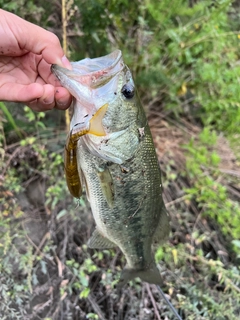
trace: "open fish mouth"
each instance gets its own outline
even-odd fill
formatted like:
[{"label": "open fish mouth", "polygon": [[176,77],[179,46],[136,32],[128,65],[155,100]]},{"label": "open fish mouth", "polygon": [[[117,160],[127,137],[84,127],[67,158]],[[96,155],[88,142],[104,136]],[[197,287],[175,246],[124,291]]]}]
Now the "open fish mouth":
[{"label": "open fish mouth", "polygon": [[66,69],[57,65],[52,65],[51,70],[56,76],[59,80],[61,84],[69,90],[73,95],[71,85],[71,81],[77,81],[78,83],[88,87],[95,88],[99,87],[106,83],[107,79],[111,79],[115,75],[123,69],[122,55],[120,50],[117,50],[107,55],[102,57],[90,59],[91,58],[86,58],[77,62],[71,62],[72,70]]},{"label": "open fish mouth", "polygon": [[102,87],[118,73],[122,70],[124,65],[122,59],[122,55],[120,50],[116,50],[110,54],[102,57],[92,59],[86,58],[77,62],[71,62],[72,70],[67,69],[53,64],[51,69],[58,79],[63,86],[77,99],[79,95],[87,95],[92,89],[96,89]]},{"label": "open fish mouth", "polygon": [[72,70],[67,69],[56,65],[52,65],[51,69],[53,73],[58,79],[63,87],[65,87],[73,96],[75,98],[73,102],[75,110],[74,109],[75,115],[71,126],[77,125],[75,123],[85,122],[89,120],[93,114],[97,112],[103,105],[108,104],[114,97],[114,92],[116,92],[118,83],[118,74],[123,70],[124,66],[122,58],[122,54],[120,50],[115,50],[115,51],[105,56],[91,59],[89,58],[84,59],[77,62],[71,62]]}]

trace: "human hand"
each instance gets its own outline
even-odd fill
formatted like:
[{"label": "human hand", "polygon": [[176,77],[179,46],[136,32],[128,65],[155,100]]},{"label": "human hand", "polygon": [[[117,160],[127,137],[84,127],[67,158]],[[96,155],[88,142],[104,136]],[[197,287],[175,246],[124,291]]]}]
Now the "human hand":
[{"label": "human hand", "polygon": [[51,64],[57,64],[67,68],[71,69],[71,65],[65,56],[57,36],[50,32],[38,26],[24,20],[15,15],[0,9],[0,101],[9,101],[22,102],[36,111],[45,111],[55,107],[59,109],[65,109],[69,107],[72,98],[69,92],[64,88],[60,84],[50,70]]}]

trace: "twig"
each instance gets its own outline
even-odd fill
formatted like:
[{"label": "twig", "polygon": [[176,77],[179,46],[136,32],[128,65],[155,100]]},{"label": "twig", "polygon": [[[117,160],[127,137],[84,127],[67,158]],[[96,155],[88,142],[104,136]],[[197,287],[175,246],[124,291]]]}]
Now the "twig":
[{"label": "twig", "polygon": [[231,193],[235,196],[239,198],[240,198],[240,191],[239,193],[238,189],[234,189],[236,188],[231,186],[232,185],[226,185],[226,187],[230,193]]},{"label": "twig", "polygon": [[33,260],[35,260],[37,255],[41,255],[39,256],[43,257],[52,262],[49,258],[47,258],[45,254],[41,251],[41,249],[43,246],[45,242],[50,236],[49,232],[47,232],[42,239],[39,245],[37,246],[27,234],[25,234],[27,240],[36,250],[33,256]]},{"label": "twig", "polygon": [[182,320],[182,319],[179,314],[178,314],[176,310],[171,303],[167,298],[159,285],[156,285],[156,286],[162,297],[165,301],[171,310],[178,320]]},{"label": "twig", "polygon": [[58,276],[62,278],[63,274],[63,271],[65,267],[64,266],[64,265],[58,257],[56,254],[55,257],[58,267]]},{"label": "twig", "polygon": [[184,195],[184,196],[178,198],[165,204],[167,206],[165,207],[170,207],[172,205],[182,202],[190,197],[188,195]]},{"label": "twig", "polygon": [[150,289],[150,287],[148,283],[146,283],[146,286],[148,294],[150,297],[150,299],[152,303],[154,310],[156,317],[157,315],[158,320],[161,320],[156,304],[155,300]]},{"label": "twig", "polygon": [[139,320],[144,320],[145,316],[144,318],[144,307],[143,309],[144,305],[144,301],[145,287],[145,282],[142,286],[141,299],[141,301],[140,308],[141,306],[139,316]]},{"label": "twig", "polygon": [[117,249],[115,254],[110,264],[110,269],[113,270],[115,269],[115,267],[117,260],[118,259],[121,252],[120,249]]},{"label": "twig", "polygon": [[104,315],[99,306],[96,302],[92,295],[90,294],[89,293],[88,299],[92,306],[95,312],[98,314],[99,318],[99,319],[103,320],[107,320]]},{"label": "twig", "polygon": [[69,221],[65,220],[64,225],[64,236],[63,247],[60,254],[60,258],[62,262],[65,262],[66,258],[66,253],[69,236],[68,229],[68,222]]},{"label": "twig", "polygon": [[113,319],[114,312],[113,309],[113,300],[112,295],[109,295],[108,311],[109,315],[109,319]]},{"label": "twig", "polygon": [[5,177],[4,176],[12,160],[21,150],[23,153],[26,148],[25,146],[23,147],[24,146],[19,146],[19,148],[18,146],[10,156],[7,162],[6,163],[5,167],[2,172],[1,175],[1,176]]},{"label": "twig", "polygon": [[[63,49],[66,57],[67,55],[67,50],[68,46],[67,37],[67,31],[68,19],[67,15],[66,0],[62,0],[62,31],[63,45]],[[70,117],[68,109],[65,112],[65,116],[66,128],[68,131],[70,124]]]},{"label": "twig", "polygon": [[220,172],[231,175],[238,177],[240,177],[240,172],[235,170],[223,169],[219,169]]},{"label": "twig", "polygon": [[120,298],[118,312],[118,320],[122,320],[123,319],[123,315],[124,301],[126,293],[125,295],[124,291]]}]

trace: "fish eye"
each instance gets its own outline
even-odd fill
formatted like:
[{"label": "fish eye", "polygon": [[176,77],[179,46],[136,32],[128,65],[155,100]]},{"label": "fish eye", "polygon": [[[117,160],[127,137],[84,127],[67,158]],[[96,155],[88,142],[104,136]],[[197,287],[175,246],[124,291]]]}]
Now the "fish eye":
[{"label": "fish eye", "polygon": [[128,83],[124,85],[123,86],[121,90],[121,91],[125,98],[129,99],[133,98],[134,94],[135,94],[135,90],[133,85],[129,83]]}]

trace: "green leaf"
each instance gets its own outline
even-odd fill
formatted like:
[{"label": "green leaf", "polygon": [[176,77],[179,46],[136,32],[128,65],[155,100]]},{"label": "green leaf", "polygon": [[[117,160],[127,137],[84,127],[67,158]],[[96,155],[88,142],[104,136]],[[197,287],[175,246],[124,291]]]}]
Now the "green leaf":
[{"label": "green leaf", "polygon": [[0,107],[8,120],[8,121],[11,125],[17,134],[20,138],[23,138],[23,136],[21,132],[16,124],[16,123],[13,118],[11,114],[8,110],[6,106],[3,102],[0,101]]}]

